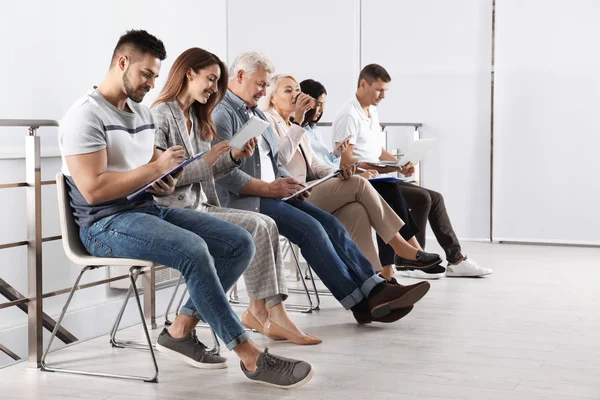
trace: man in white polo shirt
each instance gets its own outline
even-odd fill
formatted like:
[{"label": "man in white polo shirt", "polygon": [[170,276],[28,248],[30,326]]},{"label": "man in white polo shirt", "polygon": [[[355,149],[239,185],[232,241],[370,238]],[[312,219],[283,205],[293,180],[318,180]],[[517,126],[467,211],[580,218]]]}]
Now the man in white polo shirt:
[{"label": "man in white polo shirt", "polygon": [[[462,254],[460,244],[453,229],[445,207],[444,200],[440,193],[405,182],[371,182],[376,189],[406,224],[400,232],[405,239],[415,234],[420,245],[425,246],[426,225],[428,220],[439,243],[445,251],[448,263],[446,276],[481,276],[491,274],[492,270],[478,265],[471,259]],[[341,166],[360,160],[374,160],[399,161],[383,147],[383,134],[378,117],[376,107],[384,98],[392,80],[385,68],[376,64],[369,64],[363,68],[359,76],[357,92],[338,114],[333,124],[334,145],[349,139],[349,145],[341,157]],[[437,266],[430,270],[422,270],[399,268],[401,275],[415,277],[435,277],[443,274],[443,267]],[[378,238],[379,254],[382,265],[389,265],[396,260],[392,249]],[[410,177],[414,172],[414,166],[410,163],[401,167],[376,168],[380,173],[399,172]],[[374,169],[371,165],[364,163],[363,168]]]}]

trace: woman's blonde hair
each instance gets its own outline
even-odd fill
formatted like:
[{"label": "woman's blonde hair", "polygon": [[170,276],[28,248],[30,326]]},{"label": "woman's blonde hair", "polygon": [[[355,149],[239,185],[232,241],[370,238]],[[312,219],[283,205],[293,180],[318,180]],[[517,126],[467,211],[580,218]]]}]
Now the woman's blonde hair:
[{"label": "woman's blonde hair", "polygon": [[268,87],[266,96],[261,100],[261,104],[260,108],[263,110],[266,110],[272,107],[272,99],[274,94],[279,87],[281,81],[286,78],[289,78],[293,80],[298,84],[299,84],[297,80],[291,75],[281,74],[276,75],[272,76],[269,87]]}]

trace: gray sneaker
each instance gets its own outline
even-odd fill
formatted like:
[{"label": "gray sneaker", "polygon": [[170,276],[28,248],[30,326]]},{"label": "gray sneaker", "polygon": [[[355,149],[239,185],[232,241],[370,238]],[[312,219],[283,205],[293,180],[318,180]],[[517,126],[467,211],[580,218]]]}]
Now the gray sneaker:
[{"label": "gray sneaker", "polygon": [[257,365],[255,372],[248,372],[245,368],[242,362],[240,362],[241,369],[248,378],[254,382],[270,386],[287,389],[295,388],[303,385],[312,379],[314,372],[312,365],[306,362],[282,357],[269,353],[267,347],[259,357],[256,363]]},{"label": "gray sneaker", "polygon": [[198,340],[195,329],[186,337],[177,339],[172,337],[165,328],[160,334],[157,340],[156,348],[159,352],[167,354],[175,358],[183,361],[197,368],[204,369],[220,369],[227,368],[227,359],[218,355],[213,354],[208,351],[206,346]]}]

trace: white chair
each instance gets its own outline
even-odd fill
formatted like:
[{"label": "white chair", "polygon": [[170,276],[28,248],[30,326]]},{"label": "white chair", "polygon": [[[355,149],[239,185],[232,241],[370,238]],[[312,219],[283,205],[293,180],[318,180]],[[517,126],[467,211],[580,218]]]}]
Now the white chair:
[{"label": "white chair", "polygon": [[[60,223],[64,251],[71,262],[83,267],[74,284],[55,326],[41,360],[41,371],[61,372],[85,375],[120,378],[157,383],[159,370],[152,343],[145,320],[142,306],[136,285],[136,281],[142,270],[158,266],[154,262],[142,260],[119,258],[105,258],[91,256],[84,247],[79,236],[79,228],[75,221],[70,204],[70,200],[64,176],[59,173],[56,177]],[[123,304],[111,331],[111,343],[113,347],[123,348],[128,347],[149,350],[154,367],[154,375],[149,377],[93,372],[58,368],[47,365],[45,360],[54,339],[60,327],[69,305],[83,275],[86,271],[96,269],[105,266],[131,266],[129,276],[131,283]],[[146,343],[140,343],[125,341],[116,341],[115,336],[131,293],[133,292],[137,305],[141,322],[146,339]]]}]

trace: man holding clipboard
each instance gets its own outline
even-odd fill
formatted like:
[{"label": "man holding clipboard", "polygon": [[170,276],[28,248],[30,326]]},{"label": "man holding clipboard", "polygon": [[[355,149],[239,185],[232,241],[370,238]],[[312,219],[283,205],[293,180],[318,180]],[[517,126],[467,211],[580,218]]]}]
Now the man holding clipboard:
[{"label": "man holding clipboard", "polygon": [[[352,310],[357,321],[361,323],[397,321],[411,311],[414,303],[421,299],[429,289],[429,284],[425,282],[409,286],[391,285],[376,274],[372,266],[352,241],[341,223],[332,215],[302,200],[311,194],[307,191],[286,202],[280,199],[295,195],[303,186],[291,176],[278,159],[278,143],[274,132],[270,126],[261,136],[256,150],[252,157],[243,160],[239,168],[217,182],[221,202],[224,206],[263,213],[275,221],[281,234],[300,247],[303,255],[324,283],[344,308]],[[248,52],[238,56],[230,69],[229,88],[225,97],[212,114],[220,140],[230,140],[252,116],[267,120],[263,112],[257,108],[260,98],[264,96],[274,68],[271,62],[262,53]]]},{"label": "man holding clipboard", "polygon": [[[195,310],[182,309],[172,325],[167,330],[180,356],[196,367],[210,369],[227,368],[226,359],[209,351],[197,338],[195,330],[199,315],[211,326],[227,347],[239,356],[242,370],[254,381],[281,387],[296,387],[309,381],[313,375],[312,366],[304,361],[285,359],[259,349],[250,339],[228,301],[226,293],[234,285],[253,259],[256,248],[247,230],[204,213],[189,209],[159,207],[151,195],[164,196],[173,193],[185,152],[181,146],[173,146],[162,152],[154,148],[155,126],[150,110],[139,104],[152,87],[167,53],[162,42],[147,32],[133,30],[122,36],[116,46],[108,74],[101,83],[73,105],[62,119],[58,134],[63,163],[62,170],[69,186],[69,192],[82,243],[90,254],[98,257],[129,258],[147,260],[179,270],[183,275]],[[154,182],[151,189],[142,191],[139,198],[128,200],[127,196],[149,182]]]},{"label": "man holding clipboard", "polygon": [[[402,275],[420,278],[431,278],[443,275],[457,277],[467,276],[471,277],[492,274],[492,269],[482,267],[462,254],[460,244],[452,226],[441,194],[406,182],[375,182],[371,182],[379,193],[405,222],[413,226],[413,232],[401,232],[402,237],[416,235],[419,245],[424,248],[426,227],[428,220],[439,243],[445,252],[448,263],[447,272],[440,265],[428,270],[406,268],[396,263]],[[391,78],[385,68],[376,64],[371,64],[364,67],[359,76],[357,92],[338,114],[333,124],[334,142],[340,142],[350,137],[349,145],[341,157],[341,165],[361,160],[384,161],[399,163],[397,159],[383,147],[382,130],[378,119],[376,107],[385,96],[390,84]],[[399,172],[408,177],[414,173],[414,165],[410,161],[406,164],[386,167],[374,167],[370,164],[362,163],[361,167],[367,169],[377,169],[379,173]],[[379,252],[382,264],[389,265],[397,260],[389,246],[380,243]],[[409,207],[411,213],[405,214]]]}]

